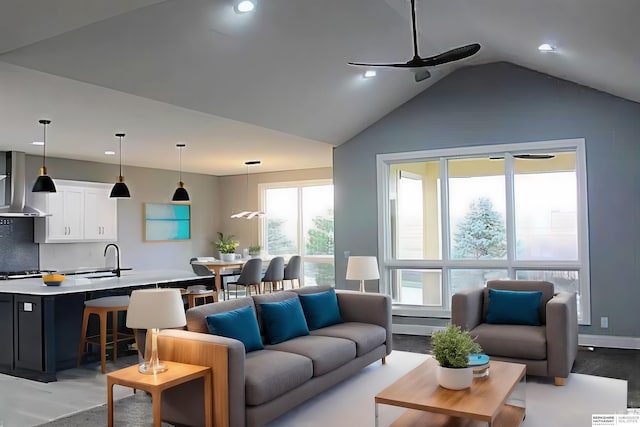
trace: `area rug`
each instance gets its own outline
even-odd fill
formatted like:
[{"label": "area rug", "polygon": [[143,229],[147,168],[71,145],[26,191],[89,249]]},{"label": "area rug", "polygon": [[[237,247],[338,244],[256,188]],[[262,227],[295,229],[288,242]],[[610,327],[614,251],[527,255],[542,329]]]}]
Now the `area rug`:
[{"label": "area rug", "polygon": [[[374,425],[374,395],[401,376],[421,363],[429,356],[421,354],[394,351],[387,359],[386,365],[376,362],[352,377],[270,423],[268,427],[357,427]],[[522,427],[591,427],[591,414],[624,413],[626,408],[627,381],[571,373],[564,387],[556,387],[550,379],[527,377],[527,415]],[[141,392],[136,395],[115,402],[115,426],[152,426],[150,398]],[[77,427],[106,425],[106,405],[105,405],[45,424],[51,427]],[[388,426],[402,413],[401,409],[381,404],[379,412],[379,426]]]}]

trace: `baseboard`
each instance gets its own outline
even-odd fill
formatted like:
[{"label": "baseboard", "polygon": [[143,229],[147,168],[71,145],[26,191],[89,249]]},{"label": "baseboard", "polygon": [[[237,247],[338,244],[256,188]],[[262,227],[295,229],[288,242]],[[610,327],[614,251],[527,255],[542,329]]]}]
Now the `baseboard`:
[{"label": "baseboard", "polygon": [[592,335],[580,334],[578,338],[578,342],[580,346],[599,347],[626,349],[640,349],[640,338],[636,337],[615,336],[605,335]]},{"label": "baseboard", "polygon": [[[578,338],[578,343],[580,346],[613,348],[624,349],[640,349],[640,338],[636,337],[613,336],[605,335],[594,335],[580,334]],[[429,336],[435,331],[444,329],[443,326],[422,325],[404,324],[392,324],[392,333],[411,335]]]}]

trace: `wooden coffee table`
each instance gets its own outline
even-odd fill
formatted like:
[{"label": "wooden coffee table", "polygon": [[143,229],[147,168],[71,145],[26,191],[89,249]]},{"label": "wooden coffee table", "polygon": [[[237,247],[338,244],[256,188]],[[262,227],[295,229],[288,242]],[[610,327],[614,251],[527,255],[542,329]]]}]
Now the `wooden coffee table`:
[{"label": "wooden coffee table", "polygon": [[490,361],[489,373],[487,377],[475,378],[471,387],[463,390],[449,390],[439,386],[436,379],[437,362],[431,358],[389,386],[375,396],[375,420],[378,427],[378,405],[382,404],[408,408],[406,412],[392,424],[393,427],[424,426],[465,426],[516,427],[521,425],[525,415],[526,365],[495,361]]}]

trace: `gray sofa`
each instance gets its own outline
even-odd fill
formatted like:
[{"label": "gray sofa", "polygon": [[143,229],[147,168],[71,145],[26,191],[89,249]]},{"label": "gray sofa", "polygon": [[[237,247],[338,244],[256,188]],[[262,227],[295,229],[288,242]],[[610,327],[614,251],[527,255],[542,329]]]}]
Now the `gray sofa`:
[{"label": "gray sofa", "polygon": [[[262,336],[264,332],[261,322],[261,303],[280,301],[295,298],[300,294],[318,293],[331,288],[313,286],[287,291],[253,296],[194,307],[187,311],[187,330],[163,330],[158,339],[159,355],[161,359],[209,366],[213,368],[214,413],[216,426],[258,426],[263,425],[352,375],[377,360],[384,362],[392,347],[391,322],[391,301],[389,296],[336,290],[340,315],[345,322],[311,331],[310,335],[297,337],[275,345],[265,345],[264,349],[246,353],[242,341],[209,334],[205,316],[248,306],[255,308]],[[204,424],[202,382],[196,381],[163,392],[162,419],[173,424],[199,426]]]},{"label": "gray sofa", "polygon": [[[476,337],[484,352],[494,359],[526,364],[528,375],[554,377],[556,385],[563,385],[571,370],[577,354],[578,342],[577,306],[575,293],[565,292],[554,292],[553,283],[543,281],[505,280],[488,281],[486,288],[465,290],[452,295],[452,323],[470,331],[471,335]],[[539,309],[540,326],[486,323],[489,289],[520,291],[542,291]]]}]

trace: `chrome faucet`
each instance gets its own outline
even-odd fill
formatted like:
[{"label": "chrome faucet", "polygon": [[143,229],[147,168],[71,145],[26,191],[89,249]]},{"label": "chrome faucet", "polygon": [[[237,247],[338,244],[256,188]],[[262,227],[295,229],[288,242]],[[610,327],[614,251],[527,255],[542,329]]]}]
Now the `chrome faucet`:
[{"label": "chrome faucet", "polygon": [[116,268],[114,272],[115,272],[117,277],[121,277],[120,260],[120,249],[118,245],[113,243],[110,243],[105,246],[104,253],[105,258],[109,247],[115,247],[116,263]]}]

